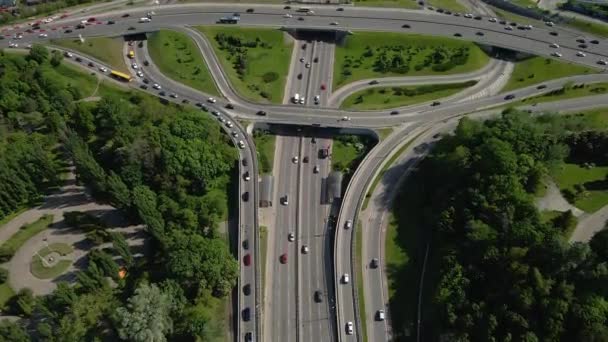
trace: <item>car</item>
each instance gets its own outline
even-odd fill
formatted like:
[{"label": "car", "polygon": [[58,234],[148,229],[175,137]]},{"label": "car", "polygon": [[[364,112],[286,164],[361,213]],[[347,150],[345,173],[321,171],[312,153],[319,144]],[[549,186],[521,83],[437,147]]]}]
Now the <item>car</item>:
[{"label": "car", "polygon": [[311,138],[311,143],[315,144],[316,142],[316,138],[314,137]]},{"label": "car", "polygon": [[379,81],[377,80],[373,80],[368,83],[371,85],[375,85],[379,84]]},{"label": "car", "polygon": [[592,44],[596,44],[595,45],[599,44],[599,41],[594,39],[595,40],[592,40],[588,41]]},{"label": "car", "polygon": [[319,60],[318,57],[314,57],[313,61],[314,63],[318,63]]},{"label": "car", "polygon": [[553,52],[551,55],[555,57],[562,57],[562,54],[558,52]]},{"label": "car", "polygon": [[586,54],[580,51],[579,50],[576,54],[576,56],[581,57],[586,57]]},{"label": "car", "polygon": [[476,35],[480,36],[484,36],[485,34],[483,32],[479,31],[475,33],[477,34]]},{"label": "car", "polygon": [[108,69],[104,67],[100,67],[99,70],[100,71],[103,73],[105,73],[109,70]]},{"label": "car", "polygon": [[545,22],[545,26],[546,25],[550,27],[553,27],[554,25],[554,23],[550,21],[546,21],[548,22]]},{"label": "car", "polygon": [[306,60],[304,59],[306,58],[302,57],[298,60],[302,63]]},{"label": "car", "polygon": [[560,45],[556,43],[553,43],[549,45],[551,48],[560,48]]},{"label": "car", "polygon": [[599,60],[598,59],[597,64],[602,65],[608,65],[608,61],[604,60]]},{"label": "car", "polygon": [[511,100],[515,98],[515,95],[514,94],[510,94],[504,97],[506,98],[503,99],[507,100]]},{"label": "car", "polygon": [[547,88],[547,86],[543,84],[542,84],[538,86],[537,87],[538,90]]},{"label": "car", "polygon": [[245,203],[246,202],[249,200],[249,193],[250,192],[246,191],[242,194],[242,199]]},{"label": "car", "polygon": [[326,89],[326,85],[325,84],[321,84],[320,88],[321,90],[325,90]]},{"label": "car", "polygon": [[352,222],[351,220],[347,220],[344,225],[344,229],[348,229],[352,228]]},{"label": "car", "polygon": [[164,91],[160,91],[159,94],[161,96],[165,96],[166,94],[166,92]]},{"label": "car", "polygon": [[254,9],[252,8],[248,8],[246,11],[246,13],[253,13],[254,11]]},{"label": "car", "polygon": [[287,5],[288,6],[284,6],[284,9],[291,9],[291,6]]},{"label": "car", "polygon": [[385,314],[384,310],[378,310],[376,313],[376,320],[379,321],[384,321],[385,319]]},{"label": "car", "polygon": [[148,86],[144,84],[140,85],[140,88],[144,90],[147,90],[148,88]]},{"label": "car", "polygon": [[115,21],[114,20],[110,20],[106,23],[109,25],[111,25],[115,24]]},{"label": "car", "polygon": [[488,19],[489,22],[493,22],[493,23],[497,22],[497,18],[493,17]]},{"label": "car", "polygon": [[431,104],[431,106],[437,106],[441,104],[441,102],[439,101],[433,101]]},{"label": "car", "polygon": [[160,84],[155,83],[154,82],[153,87],[154,89],[159,90],[163,88],[159,85]]},{"label": "car", "polygon": [[245,342],[252,342],[253,340],[253,333],[251,332],[247,332],[245,335]]},{"label": "car", "polygon": [[136,74],[138,77],[143,77],[144,76],[142,71],[137,71]]},{"label": "car", "polygon": [[248,160],[246,159],[242,159],[242,165],[244,166],[248,166]]},{"label": "car", "polygon": [[285,15],[284,13],[284,18],[292,18],[292,15],[288,13],[286,13]]},{"label": "car", "polygon": [[137,70],[139,67],[137,64],[138,63],[132,63],[131,65],[133,69]]},{"label": "car", "polygon": [[295,236],[293,232],[290,232],[288,235],[288,241],[293,242],[295,241]]},{"label": "car", "polygon": [[588,45],[586,44],[579,44],[578,47],[584,49],[588,48]]},{"label": "car", "polygon": [[297,79],[300,80],[302,79],[302,73],[300,73],[297,75]]},{"label": "car", "polygon": [[243,293],[245,296],[249,296],[251,293],[251,285],[249,284],[245,284],[243,287]]},{"label": "car", "polygon": [[47,38],[48,36],[48,34],[44,33],[40,33],[39,36],[41,38]]},{"label": "car", "polygon": [[301,253],[304,254],[308,254],[309,250],[309,247],[307,245],[303,245],[301,248]]},{"label": "car", "polygon": [[475,16],[474,19],[477,20],[482,20],[482,17],[480,16]]},{"label": "car", "polygon": [[320,100],[320,96],[318,95],[317,94],[314,98],[314,102],[315,104],[319,104]]},{"label": "car", "polygon": [[436,12],[440,13],[444,13],[445,10],[441,8],[437,8],[436,11]]},{"label": "car", "polygon": [[303,21],[304,19],[304,17],[300,16],[300,18],[299,16],[297,20],[299,21]]},{"label": "car", "polygon": [[225,123],[226,121],[224,118],[220,117],[218,117],[218,119],[221,123]]},{"label": "car", "polygon": [[302,44],[302,48],[301,46],[302,50],[306,50],[307,46],[307,44],[306,43]]},{"label": "car", "polygon": [[459,33],[455,33],[454,36],[457,37],[462,37],[462,34]]},{"label": "car", "polygon": [[399,113],[399,111],[395,110],[394,110],[390,112],[390,115],[398,115]]},{"label": "car", "polygon": [[66,34],[68,34],[74,32],[70,29],[68,29],[63,32]]},{"label": "car", "polygon": [[234,125],[231,121],[227,121],[226,124],[227,127],[229,128],[233,128],[234,126]]},{"label": "car", "polygon": [[341,119],[341,121],[349,121],[352,119],[348,116],[343,116]]},{"label": "car", "polygon": [[467,18],[471,18],[474,16],[472,14],[468,13],[464,14],[464,17]]},{"label": "car", "polygon": [[286,264],[288,260],[288,257],[286,253],[285,253],[281,255],[279,259],[281,264]]},{"label": "car", "polygon": [[95,17],[91,17],[87,19],[87,22],[95,22],[96,20],[96,18]]},{"label": "car", "polygon": [[305,103],[305,99],[303,97],[299,99],[299,104],[304,104]]},{"label": "car", "polygon": [[378,268],[379,264],[379,260],[376,258],[372,258],[370,262],[370,267],[374,269]]},{"label": "car", "polygon": [[184,104],[188,104],[191,102],[187,99],[183,99],[182,102]]},{"label": "car", "polygon": [[245,307],[247,308],[243,309],[242,314],[243,321],[250,321],[251,316],[250,312],[250,308],[249,307]]},{"label": "car", "polygon": [[334,26],[338,26],[340,24],[337,22],[331,22],[330,25]]},{"label": "car", "polygon": [[343,7],[339,7],[335,10],[340,11],[344,11],[344,8]]},{"label": "car", "polygon": [[72,58],[73,56],[74,55],[70,52],[66,52],[65,51],[64,56],[68,58]]},{"label": "car", "polygon": [[411,25],[407,24],[402,24],[401,28],[402,27],[403,28],[407,28],[407,29],[411,28]]},{"label": "car", "polygon": [[311,64],[310,66],[310,63],[306,63],[305,66],[306,68],[310,68]]},{"label": "car", "polygon": [[[231,134],[232,137],[237,138],[239,137],[238,132],[234,131],[232,131]],[[248,181],[250,179],[249,174],[247,171],[244,175],[244,178],[248,178],[244,180]]]},{"label": "car", "polygon": [[243,149],[245,146],[244,142],[241,140],[237,143],[237,144],[240,149]]},{"label": "car", "polygon": [[234,109],[234,105],[230,103],[229,103],[225,105],[225,108],[230,109]]},{"label": "car", "polygon": [[137,29],[135,27],[131,26],[129,27],[128,28],[129,31]]},{"label": "car", "polygon": [[303,163],[308,163],[309,161],[309,157],[307,156],[306,155],[303,159]]},{"label": "car", "polygon": [[268,114],[264,111],[261,110],[257,112],[256,115],[261,116],[265,116]]},{"label": "car", "polygon": [[145,66],[149,66],[149,61],[148,60],[144,60],[143,63]]},{"label": "car", "polygon": [[288,200],[288,196],[287,194],[281,198],[281,204],[285,206],[287,206],[289,202]]},{"label": "car", "polygon": [[217,117],[219,117],[220,113],[217,111],[212,111],[212,114]]},{"label": "car", "polygon": [[215,98],[211,97],[210,97],[206,100],[210,103],[216,103],[217,101]]},{"label": "car", "polygon": [[512,31],[512,27],[510,26],[505,26],[504,29],[510,31]]},{"label": "car", "polygon": [[251,256],[250,254],[246,254],[243,258],[243,262],[245,266],[250,266],[251,262]]},{"label": "car", "polygon": [[550,31],[550,35],[557,36],[559,35],[558,32],[554,31]]},{"label": "car", "polygon": [[122,18],[126,18],[130,16],[130,14],[128,13],[126,13],[121,16]]},{"label": "car", "polygon": [[349,275],[350,274],[346,273],[344,275],[343,273],[342,279],[342,283],[344,284],[348,284],[350,279]]},{"label": "car", "polygon": [[319,166],[317,165],[315,165],[313,169],[313,173],[319,173]]},{"label": "car", "polygon": [[174,93],[171,93],[170,96],[172,98],[176,98],[174,99],[178,98],[178,95]]},{"label": "car", "polygon": [[292,159],[292,161],[294,164],[298,164],[299,160],[299,157],[298,156],[294,156]]},{"label": "car", "polygon": [[90,67],[95,67],[95,64],[93,62],[89,62],[88,65]]},{"label": "car", "polygon": [[575,40],[580,43],[584,43],[587,41],[583,38],[579,38]]},{"label": "car", "polygon": [[83,61],[81,57],[77,57],[74,59],[78,62],[82,62]]},{"label": "car", "polygon": [[504,20],[500,20],[499,23],[499,24],[504,25],[508,23]]},{"label": "car", "polygon": [[316,290],[314,293],[314,298],[315,302],[320,303],[324,302],[323,301],[323,294],[320,290]]},{"label": "car", "polygon": [[353,335],[354,331],[354,327],[352,322],[350,321],[349,320],[346,324],[346,334],[349,335]]}]

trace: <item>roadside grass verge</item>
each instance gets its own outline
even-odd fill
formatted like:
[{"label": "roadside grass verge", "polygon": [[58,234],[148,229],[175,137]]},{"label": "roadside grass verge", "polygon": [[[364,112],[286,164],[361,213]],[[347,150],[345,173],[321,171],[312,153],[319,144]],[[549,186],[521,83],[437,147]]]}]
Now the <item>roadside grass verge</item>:
[{"label": "roadside grass verge", "polygon": [[353,2],[355,6],[372,7],[380,7],[399,8],[414,9],[418,9],[422,8],[418,4],[416,0],[356,0]]},{"label": "roadside grass verge", "polygon": [[287,40],[283,32],[275,29],[241,28],[218,25],[216,26],[201,26],[196,28],[208,38],[221,64],[231,83],[242,96],[254,101],[266,103],[281,103],[286,83],[292,51],[292,42]]},{"label": "roadside grass verge", "polygon": [[355,32],[353,35],[347,36],[343,44],[336,47],[334,68],[333,89],[337,89],[341,86],[354,81],[368,78],[394,76],[410,76],[465,73],[479,69],[488,63],[489,57],[474,43],[450,38],[398,33]]},{"label": "roadside grass verge", "polygon": [[[550,171],[555,181],[567,200],[572,201],[575,206],[588,213],[592,213],[608,204],[608,185],[605,179],[608,174],[608,166],[586,166],[570,163],[565,163],[561,166]],[[565,195],[569,193],[573,194],[570,197]]]},{"label": "roadside grass verge", "polygon": [[124,39],[117,37],[112,38],[108,37],[96,37],[92,38],[87,38],[83,44],[79,39],[65,38],[67,39],[51,39],[50,43],[59,47],[63,47],[77,51],[95,58],[100,61],[105,63],[118,71],[125,73],[130,73],[124,62],[123,53],[123,49]]},{"label": "roadside grass verge", "polygon": [[347,97],[340,107],[346,109],[369,110],[394,108],[422,103],[450,96],[475,85],[478,81],[470,81],[458,83],[446,84],[426,85],[406,87],[378,87],[370,88],[356,92]]},{"label": "roadside grass verge", "polygon": [[12,298],[15,294],[14,290],[9,286],[8,281],[3,284],[0,285],[0,310],[3,310],[8,301]]},{"label": "roadside grass verge", "polygon": [[[262,274],[261,276],[263,285],[266,286],[265,278],[266,272],[267,245],[267,240],[268,230],[267,226],[260,225],[259,228],[260,249],[261,261],[261,270]],[[262,297],[264,297],[263,294]]]},{"label": "roadside grass verge", "polygon": [[595,130],[608,130],[608,107],[602,108],[562,115],[560,120],[565,129],[572,131]]},{"label": "roadside grass verge", "polygon": [[445,10],[449,10],[455,12],[465,12],[469,11],[466,7],[456,0],[428,0],[427,3],[432,6],[436,8],[440,8]]},{"label": "roadside grass verge", "polygon": [[379,138],[381,141],[385,139],[394,131],[393,128],[381,128],[383,129],[378,129],[377,131]]},{"label": "roadside grass verge", "polygon": [[212,95],[220,96],[220,92],[217,89],[208,67],[195,42],[185,34],[179,32],[168,30],[160,30],[149,37],[148,42],[149,52],[152,59],[161,72],[176,81],[187,85],[193,88]]},{"label": "roadside grass verge", "polygon": [[23,207],[19,208],[13,212],[4,217],[5,218],[0,219],[0,228],[4,227],[5,223],[6,224],[19,215],[30,208],[27,206]]},{"label": "roadside grass verge", "polygon": [[580,86],[570,85],[565,86],[558,90],[534,97],[526,98],[514,105],[523,104],[534,104],[569,99],[573,98],[597,95],[608,93],[608,83],[593,83],[591,84],[585,84]]},{"label": "roadside grass verge", "polygon": [[256,147],[259,163],[260,174],[267,174],[272,173],[273,163],[274,159],[275,147],[276,135],[264,131],[256,130],[253,136]]},{"label": "roadside grass verge", "polygon": [[46,229],[52,223],[53,219],[53,215],[44,215],[39,219],[32,223],[22,226],[20,230],[10,237],[7,241],[0,245],[0,249],[4,251],[11,252],[11,255],[15,253],[24,243],[32,237]]},{"label": "roadside grass verge", "polygon": [[496,14],[497,17],[508,21],[515,22],[522,24],[530,24],[539,27],[544,24],[540,21],[527,17],[516,14],[493,6],[489,6]]},{"label": "roadside grass verge", "polygon": [[507,83],[501,91],[504,92],[540,83],[549,80],[575,75],[598,73],[598,69],[582,66],[576,64],[563,62],[550,58],[540,57],[536,56],[520,61],[516,62],[512,75]]},{"label": "roadside grass verge", "polygon": [[367,329],[367,325],[366,323],[367,317],[364,292],[362,266],[363,268],[362,259],[362,240],[363,236],[362,232],[363,226],[360,219],[357,223],[356,240],[356,255],[355,266],[357,274],[357,282],[358,304],[359,316],[361,320],[362,328],[361,326],[363,339],[364,342],[368,340]]},{"label": "roadside grass verge", "polygon": [[608,24],[602,24],[594,22],[587,21],[579,18],[568,18],[567,25],[575,29],[601,37],[605,38],[608,37]]}]

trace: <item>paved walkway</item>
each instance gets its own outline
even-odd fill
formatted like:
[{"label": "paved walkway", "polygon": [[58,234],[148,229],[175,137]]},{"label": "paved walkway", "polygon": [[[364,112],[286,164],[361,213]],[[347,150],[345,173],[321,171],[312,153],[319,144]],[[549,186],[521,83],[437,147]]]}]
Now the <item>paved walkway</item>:
[{"label": "paved walkway", "polygon": [[[29,286],[36,296],[50,293],[56,288],[57,281],[73,281],[75,277],[75,272],[86,265],[84,257],[94,246],[87,240],[84,232],[65,226],[63,213],[73,211],[81,211],[101,218],[115,230],[124,233],[130,246],[142,246],[144,237],[143,226],[125,226],[119,211],[111,206],[97,203],[86,193],[85,188],[76,184],[74,175],[71,171],[65,183],[60,189],[45,197],[42,205],[31,209],[21,214],[0,228],[0,244],[7,240],[25,224],[34,222],[44,215],[49,214],[53,215],[53,224],[46,230],[36,235],[30,239],[16,252],[11,261],[4,265],[9,271],[9,284],[16,291]],[[32,258],[34,254],[45,246],[57,242],[70,244],[74,247],[73,264],[64,274],[55,279],[42,280],[34,277],[29,271]],[[134,250],[134,254],[140,254],[142,250]]]},{"label": "paved walkway", "polygon": [[570,210],[571,210],[574,216],[579,217],[585,213],[571,204],[563,197],[559,189],[554,182],[551,181],[546,184],[547,190],[545,194],[542,198],[538,198],[535,202],[537,207],[540,211],[548,210],[564,212]]}]

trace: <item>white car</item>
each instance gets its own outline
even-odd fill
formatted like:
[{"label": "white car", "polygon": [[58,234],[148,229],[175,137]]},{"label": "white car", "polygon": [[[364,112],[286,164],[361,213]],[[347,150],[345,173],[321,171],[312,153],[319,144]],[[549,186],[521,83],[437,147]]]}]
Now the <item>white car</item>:
[{"label": "white car", "polygon": [[305,66],[306,68],[310,68],[311,64],[310,66],[310,63],[306,63]]},{"label": "white car", "polygon": [[529,24],[524,27],[528,30],[534,29],[532,28],[534,27],[530,24]]},{"label": "white car", "polygon": [[345,121],[350,121],[351,119],[349,116],[345,116],[340,120]]},{"label": "white car", "polygon": [[560,47],[559,44],[555,43],[550,44],[550,47],[553,48],[558,48]]},{"label": "white car", "polygon": [[489,21],[495,23],[493,22],[497,22],[497,18],[493,18],[495,17],[491,18],[490,17]]},{"label": "white car", "polygon": [[313,169],[313,173],[319,173],[319,166],[317,165],[315,165]]},{"label": "white car", "polygon": [[301,57],[300,59],[300,63],[301,61],[302,63],[305,61],[304,57]]},{"label": "white car", "polygon": [[510,26],[505,26],[505,28],[503,29],[510,31],[511,31],[514,29]]},{"label": "white car", "polygon": [[234,126],[234,125],[231,121],[227,121],[226,124],[227,127],[229,128],[233,128]]},{"label": "white car", "polygon": [[40,38],[44,38],[48,37],[48,34],[44,33],[40,33],[39,36]]},{"label": "white car", "polygon": [[300,97],[299,104],[305,104],[305,100],[303,97],[301,99]]},{"label": "white car", "polygon": [[293,242],[295,241],[295,234],[293,233],[289,233],[288,236],[288,241]]},{"label": "white car", "polygon": [[137,71],[136,75],[139,77],[143,77],[144,76],[142,71]]},{"label": "white car", "polygon": [[244,142],[241,140],[237,142],[237,144],[240,149],[243,149],[245,146]]},{"label": "white car", "polygon": [[307,245],[303,245],[301,249],[301,253],[304,254],[308,254],[309,250],[309,247]]},{"label": "white car", "polygon": [[137,70],[139,67],[136,63],[133,63],[131,64],[132,68]]},{"label": "white car", "polygon": [[64,56],[68,58],[72,58],[73,56],[74,55],[70,52],[66,52],[65,51]]},{"label": "white car", "polygon": [[26,49],[31,49],[32,48],[32,44],[27,44],[26,47]]},{"label": "white car", "polygon": [[217,117],[219,117],[220,113],[217,111],[212,111],[212,114]]},{"label": "white car", "polygon": [[100,67],[99,70],[104,73],[105,73],[109,70],[108,69],[104,67]]},{"label": "white car", "polygon": [[288,195],[285,195],[285,196],[281,198],[281,201],[282,205],[287,206],[289,203],[288,199]]},{"label": "white car", "polygon": [[350,274],[347,273],[343,274],[342,279],[342,283],[344,284],[348,284],[350,279],[349,280],[349,275]]},{"label": "white car", "polygon": [[546,25],[550,27],[553,27],[554,25],[554,23],[550,21],[545,22]]},{"label": "white car", "polygon": [[314,100],[315,104],[319,104],[320,100],[320,96],[318,95],[317,94],[314,98]]},{"label": "white car", "polygon": [[347,220],[345,223],[344,227],[345,229],[349,229],[352,228],[352,222],[351,220]]},{"label": "white car", "polygon": [[352,322],[350,321],[346,323],[346,333],[349,335],[353,335],[354,331],[354,327]]},{"label": "white car", "polygon": [[284,18],[292,18],[293,16],[291,14],[287,13],[285,15],[284,13]]},{"label": "white car", "polygon": [[245,181],[249,181],[251,178],[249,174],[249,172],[246,172],[243,177]]},{"label": "white car", "polygon": [[376,314],[376,319],[379,321],[384,321],[385,319],[385,314],[384,310],[378,310]]},{"label": "white car", "polygon": [[217,101],[215,98],[211,97],[210,97],[206,100],[210,103],[216,103]]},{"label": "white car", "polygon": [[330,25],[334,26],[338,26],[340,24],[337,22],[331,22]]},{"label": "white car", "polygon": [[467,18],[471,18],[474,16],[472,14],[468,13],[463,15],[465,16],[463,17]]},{"label": "white car", "polygon": [[555,57],[562,57],[562,54],[558,52],[553,52],[551,55]]},{"label": "white car", "polygon": [[580,51],[579,51],[575,54],[579,57],[586,57],[586,54]]},{"label": "white car", "polygon": [[299,160],[299,157],[298,156],[294,156],[292,159],[292,161],[294,164],[298,164]]},{"label": "white car", "polygon": [[238,132],[234,131],[232,131],[231,134],[234,138],[238,138]]},{"label": "white car", "polygon": [[154,89],[159,90],[161,89],[161,86],[159,84],[155,83],[154,82],[153,87]]}]

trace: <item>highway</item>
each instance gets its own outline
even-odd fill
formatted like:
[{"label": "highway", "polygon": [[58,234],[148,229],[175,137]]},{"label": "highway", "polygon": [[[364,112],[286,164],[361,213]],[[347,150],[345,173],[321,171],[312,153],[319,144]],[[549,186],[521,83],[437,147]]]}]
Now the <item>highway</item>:
[{"label": "highway", "polygon": [[[372,315],[387,304],[382,255],[382,235],[365,228],[364,266],[372,256],[381,259],[379,270],[364,269],[365,298],[357,298],[353,254],[354,233],[362,199],[374,175],[386,159],[408,138],[431,127],[438,129],[445,126],[449,119],[558,89],[568,83],[608,82],[608,74],[576,76],[545,82],[546,88],[540,89],[535,85],[510,92],[516,98],[508,101],[496,94],[501,75],[509,69],[508,63],[493,61],[485,73],[451,76],[452,81],[475,76],[479,84],[449,98],[436,108],[426,104],[399,108],[399,115],[390,115],[388,111],[344,111],[333,108],[352,91],[366,88],[365,84],[356,84],[331,99],[334,46],[327,42],[313,40],[302,50],[303,41],[296,41],[295,49],[305,61],[293,60],[287,91],[304,95],[305,104],[260,105],[249,102],[236,93],[229,82],[206,38],[187,26],[213,24],[219,17],[236,11],[242,13],[240,25],[294,28],[302,27],[324,29],[365,30],[405,32],[450,36],[458,31],[464,39],[546,56],[558,51],[564,55],[560,59],[596,67],[598,59],[608,59],[608,44],[603,40],[586,48],[587,57],[577,57],[579,35],[559,28],[540,27],[529,30],[505,31],[503,25],[490,22],[487,17],[477,20],[429,12],[388,9],[348,8],[341,12],[332,7],[314,7],[315,15],[302,17],[292,10],[293,18],[285,19],[283,5],[196,4],[156,7],[152,23],[140,24],[135,21],[149,9],[130,9],[131,18],[120,19],[121,11],[95,17],[116,20],[114,25],[92,25],[65,35],[63,29],[49,30],[49,38],[108,35],[154,31],[165,27],[189,33],[199,47],[220,90],[226,99],[219,99],[215,105],[209,104],[210,110],[219,110],[218,119],[234,121],[236,133],[245,146],[240,151],[239,174],[250,172],[251,180],[247,181],[242,176],[239,185],[239,242],[238,257],[242,266],[238,289],[238,340],[243,340],[249,331],[260,341],[286,341],[333,340],[333,329],[337,331],[338,341],[363,339],[358,314],[365,315],[368,326],[368,341],[385,341],[391,338],[390,322],[374,322]],[[303,157],[312,153],[318,148],[306,134],[290,131],[281,132],[277,138],[275,189],[276,214],[268,256],[272,276],[265,285],[271,294],[266,298],[269,311],[264,313],[264,331],[261,327],[259,252],[257,212],[257,162],[252,139],[236,121],[237,117],[249,120],[276,123],[367,128],[396,127],[396,131],[375,147],[360,165],[348,186],[338,218],[333,266],[330,261],[330,231],[326,221],[330,209],[317,201],[322,191],[321,178],[326,176],[331,167],[330,163],[310,157],[311,162],[303,164]],[[177,103],[186,98],[192,102],[203,102],[207,95],[167,78],[152,63],[143,69],[147,79],[162,85],[165,92],[177,94],[179,99],[166,98]],[[524,107],[532,111],[581,109],[606,106],[608,94]],[[371,205],[377,212],[370,217],[366,225],[382,227],[385,222],[381,207]],[[82,18],[69,18],[49,26],[74,25]],[[354,322],[355,336],[347,336],[345,328],[346,322]],[[318,290],[325,294],[323,303],[314,303],[313,293]],[[34,41],[47,42],[32,35],[26,35],[19,45]],[[145,43],[137,56],[151,62]],[[352,277],[349,285],[336,282],[346,272]],[[366,313],[358,313],[357,300],[366,300]],[[228,102],[234,103],[235,111],[226,112],[222,107]],[[319,163],[320,174],[311,173],[312,161]],[[245,321],[241,318],[245,309],[251,310],[251,320]],[[332,298],[335,290],[337,319],[332,311]],[[422,80],[381,80],[388,83],[424,81]],[[354,229],[343,229],[347,220],[354,222]],[[289,195],[289,205],[281,205],[281,197]],[[296,234],[295,242],[289,242],[288,232]],[[255,116],[260,109],[268,113],[266,117]],[[319,138],[316,144],[330,144],[329,140]],[[308,255],[300,252],[303,245],[309,247]],[[246,285],[251,285],[252,293],[244,294]],[[243,13],[249,7],[255,7],[255,13]],[[149,88],[147,92],[159,97],[159,92]],[[283,253],[287,258],[285,265],[279,261]],[[552,42],[561,45],[557,49],[548,47]],[[320,95],[319,105],[314,104],[315,95]],[[11,28],[3,34],[24,30]],[[250,265],[245,265],[245,255],[249,255]],[[9,39],[4,39],[0,46],[7,46]],[[299,156],[299,163],[293,163],[293,156]],[[340,120],[347,115],[353,120]],[[303,74],[301,81],[295,72]],[[228,134],[232,131],[222,124]],[[402,28],[406,22],[411,28]],[[550,30],[559,36],[549,35]],[[133,86],[142,85],[138,80]]]}]

